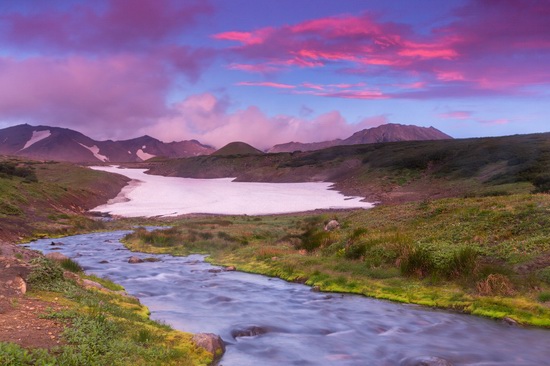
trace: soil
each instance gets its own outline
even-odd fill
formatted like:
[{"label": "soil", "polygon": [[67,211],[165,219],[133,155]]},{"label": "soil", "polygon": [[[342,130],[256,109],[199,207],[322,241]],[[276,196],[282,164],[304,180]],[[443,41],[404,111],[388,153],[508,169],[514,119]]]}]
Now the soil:
[{"label": "soil", "polygon": [[39,254],[11,244],[0,242],[0,290],[0,342],[12,342],[26,348],[44,348],[48,349],[63,344],[61,334],[64,329],[64,324],[58,321],[41,318],[53,310],[60,310],[64,307],[57,304],[33,298],[26,294],[26,278],[30,271],[29,260]]}]

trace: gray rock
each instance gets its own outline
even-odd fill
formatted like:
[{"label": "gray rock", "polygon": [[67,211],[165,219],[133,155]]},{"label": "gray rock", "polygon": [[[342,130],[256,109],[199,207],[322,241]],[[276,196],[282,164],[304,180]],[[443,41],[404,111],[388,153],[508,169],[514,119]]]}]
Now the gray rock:
[{"label": "gray rock", "polygon": [[268,333],[269,330],[267,328],[256,326],[251,326],[251,327],[240,329],[236,329],[231,332],[231,334],[235,339],[241,337],[251,337],[260,335]]},{"label": "gray rock", "polygon": [[213,363],[221,358],[225,351],[225,345],[223,341],[220,336],[212,333],[196,333],[192,338],[193,343],[198,347],[202,348],[213,355]]},{"label": "gray rock", "polygon": [[143,263],[144,261],[140,258],[135,256],[131,256],[128,260],[128,263],[134,264],[139,263]]},{"label": "gray rock", "polygon": [[335,220],[331,220],[325,225],[324,230],[327,231],[332,231],[340,228],[340,226],[339,222]]}]

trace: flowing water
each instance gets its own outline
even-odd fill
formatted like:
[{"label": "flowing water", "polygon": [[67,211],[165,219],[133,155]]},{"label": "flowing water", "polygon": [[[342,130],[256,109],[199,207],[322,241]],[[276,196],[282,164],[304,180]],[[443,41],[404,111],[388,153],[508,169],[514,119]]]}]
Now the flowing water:
[{"label": "flowing water", "polygon": [[[483,318],[376,300],[358,296],[312,292],[309,287],[263,276],[236,272],[226,272],[203,261],[203,256],[174,257],[167,255],[154,255],[128,252],[119,241],[126,231],[71,236],[58,240],[64,245],[52,246],[52,241],[46,239],[33,242],[28,246],[46,253],[56,250],[78,261],[87,272],[106,277],[124,286],[128,293],[138,297],[151,311],[153,319],[165,321],[177,329],[192,332],[210,332],[219,334],[227,344],[227,351],[221,361],[221,365],[412,365],[414,357],[431,356],[443,358],[455,365],[550,365],[550,331],[539,329],[524,329]],[[141,257],[158,257],[162,261],[130,264],[126,261],[133,255]]]}]

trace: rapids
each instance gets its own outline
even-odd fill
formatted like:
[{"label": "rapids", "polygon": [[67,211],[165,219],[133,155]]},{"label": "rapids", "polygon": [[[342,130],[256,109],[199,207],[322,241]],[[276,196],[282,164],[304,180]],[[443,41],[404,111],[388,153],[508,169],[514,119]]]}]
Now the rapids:
[{"label": "rapids", "polygon": [[[30,248],[46,253],[56,250],[74,259],[82,265],[86,272],[109,278],[125,287],[128,293],[138,297],[151,311],[151,318],[165,322],[182,331],[195,332],[210,332],[219,334],[227,344],[227,350],[220,363],[225,366],[240,365],[411,365],[414,357],[431,356],[440,357],[458,365],[506,365],[513,366],[550,364],[550,331],[539,329],[525,329],[478,317],[382,301],[359,296],[312,292],[309,287],[263,276],[238,272],[228,272],[204,262],[204,256],[196,255],[185,257],[131,253],[119,241],[127,232],[118,231],[80,235],[58,239],[63,245],[51,246],[52,239],[44,239],[28,244]],[[128,264],[128,258],[133,255],[141,257],[158,257],[162,261]]]}]

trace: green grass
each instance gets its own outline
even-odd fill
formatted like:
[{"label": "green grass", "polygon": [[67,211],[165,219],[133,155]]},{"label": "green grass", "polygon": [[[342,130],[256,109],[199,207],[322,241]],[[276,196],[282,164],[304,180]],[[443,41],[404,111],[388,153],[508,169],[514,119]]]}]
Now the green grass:
[{"label": "green grass", "polygon": [[[31,291],[29,295],[45,301],[61,302],[66,308],[43,315],[45,318],[54,319],[67,325],[62,335],[62,345],[49,350],[39,349],[24,349],[14,344],[0,342],[0,364],[5,365],[126,365],[208,365],[212,359],[212,355],[194,346],[191,340],[191,334],[175,331],[163,324],[151,321],[148,316],[148,310],[134,299],[121,296],[112,292],[86,290],[63,278],[61,266],[42,257],[33,262],[33,269],[28,279]],[[99,280],[110,288],[119,289],[107,280]]]},{"label": "green grass", "polygon": [[[191,217],[174,220],[172,229],[145,233],[138,231],[125,237],[126,245],[134,250],[181,255],[198,252],[211,254],[208,260],[221,265],[234,265],[241,270],[269,275],[317,286],[326,291],[352,292],[379,298],[458,310],[469,313],[493,317],[510,317],[526,324],[550,327],[550,310],[541,304],[540,293],[550,292],[549,269],[538,266],[550,253],[550,196],[543,194],[512,194],[415,202],[394,206],[380,206],[370,210],[360,210],[318,215],[305,214],[266,216],[260,220],[245,216],[227,216],[222,219],[231,223],[222,226],[211,217]],[[329,233],[323,230],[324,223],[337,218],[342,228]],[[156,244],[156,235],[173,244],[168,247]]]}]

